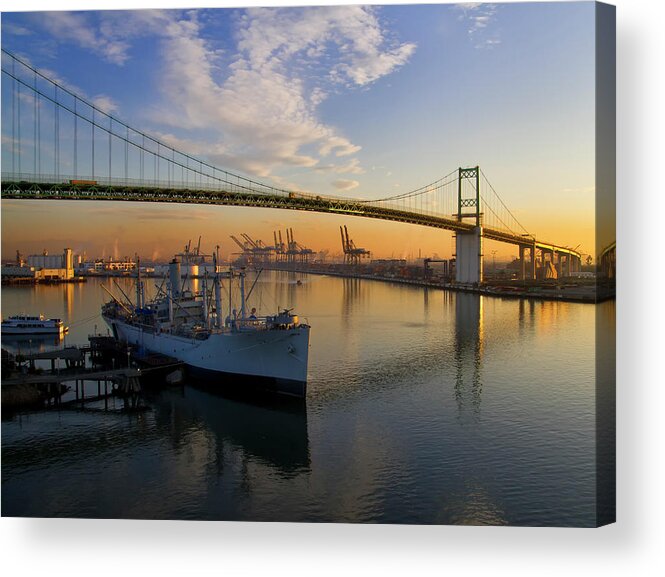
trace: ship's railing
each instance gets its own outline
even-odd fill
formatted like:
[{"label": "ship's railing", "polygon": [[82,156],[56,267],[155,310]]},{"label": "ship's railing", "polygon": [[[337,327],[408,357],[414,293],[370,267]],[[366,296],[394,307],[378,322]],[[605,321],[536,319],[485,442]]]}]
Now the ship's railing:
[{"label": "ship's railing", "polygon": [[288,328],[296,328],[300,323],[291,322],[283,323],[276,320],[277,316],[259,316],[261,317],[249,318],[244,318],[232,319],[227,326],[233,330],[251,330],[255,331],[266,330],[279,327]]},{"label": "ship's railing", "polygon": [[267,330],[268,327],[267,322],[267,317],[257,317],[253,319],[249,318],[243,319],[236,319],[231,322],[236,328],[240,330],[244,329],[259,330]]}]

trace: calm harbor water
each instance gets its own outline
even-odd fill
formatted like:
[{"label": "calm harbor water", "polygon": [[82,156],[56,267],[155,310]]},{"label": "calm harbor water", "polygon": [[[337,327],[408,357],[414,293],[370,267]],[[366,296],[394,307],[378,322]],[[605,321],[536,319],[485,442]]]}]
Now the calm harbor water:
[{"label": "calm harbor water", "polygon": [[[155,392],[147,400],[148,412],[44,411],[2,416],[2,515],[11,516],[346,522],[591,526],[595,524],[595,338],[597,322],[611,322],[614,303],[595,305],[510,300],[431,290],[374,281],[264,271],[250,303],[266,314],[280,306],[293,308],[312,325],[308,393],[305,404],[276,405],[241,402],[187,386]],[[2,287],[2,315],[24,312],[60,316],[71,326],[68,343],[85,343],[89,333],[106,331],[98,311],[106,296],[98,280],[79,285]],[[48,347],[50,343],[29,342],[28,348]],[[131,291],[131,280],[122,280],[125,292]],[[3,341],[3,347],[27,346]]]}]

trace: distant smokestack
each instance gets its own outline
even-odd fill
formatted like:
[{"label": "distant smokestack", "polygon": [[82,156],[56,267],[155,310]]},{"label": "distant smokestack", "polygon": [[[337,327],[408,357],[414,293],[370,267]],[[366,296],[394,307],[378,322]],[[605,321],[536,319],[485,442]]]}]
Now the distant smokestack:
[{"label": "distant smokestack", "polygon": [[65,248],[63,252],[63,261],[64,268],[68,271],[72,270],[74,267],[72,248]]}]

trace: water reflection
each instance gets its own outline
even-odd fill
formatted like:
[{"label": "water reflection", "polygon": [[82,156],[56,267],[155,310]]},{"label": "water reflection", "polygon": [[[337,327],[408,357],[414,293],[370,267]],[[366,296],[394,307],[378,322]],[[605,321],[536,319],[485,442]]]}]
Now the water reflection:
[{"label": "water reflection", "polygon": [[[106,413],[102,411],[43,415],[18,415],[10,429],[3,429],[3,514],[11,516],[54,516],[124,518],[233,518],[241,508],[239,500],[262,494],[267,479],[283,479],[288,482],[311,473],[311,466],[306,411],[303,403],[265,406],[225,398],[196,388],[187,387],[155,393],[149,400],[150,411],[138,414]],[[58,486],[44,485],[41,476],[29,473],[47,469],[67,483]],[[21,475],[28,475],[29,482],[18,482]],[[94,488],[105,487],[109,490],[100,492]]]},{"label": "water reflection", "polygon": [[479,419],[482,389],[482,382],[481,375],[483,351],[483,297],[472,294],[457,293],[455,303],[455,358],[456,378],[454,390],[460,419],[469,414],[474,420]]},{"label": "water reflection", "polygon": [[357,310],[359,305],[365,300],[368,292],[365,284],[362,279],[354,278],[342,278],[342,288],[343,292],[342,299],[342,319],[348,321]]},{"label": "water reflection", "polygon": [[[7,515],[346,522],[566,525],[593,525],[603,498],[596,483],[613,470],[599,471],[599,455],[611,449],[612,436],[604,439],[595,427],[612,418],[613,383],[608,378],[602,391],[594,378],[613,371],[613,358],[597,356],[602,335],[613,333],[613,302],[606,305],[608,320],[603,325],[591,306],[559,302],[541,303],[437,291],[366,280],[304,275],[299,286],[297,273],[264,271],[251,298],[297,307],[298,314],[312,318],[308,406],[276,407],[252,404],[188,387],[154,393],[142,415],[67,410],[22,415],[3,421],[2,511]],[[28,310],[66,318],[59,287],[7,288],[2,294],[5,315]],[[108,298],[93,278],[74,290],[72,328],[66,342],[83,342],[99,321],[99,304]],[[118,279],[126,294],[133,295],[131,279]]]},{"label": "water reflection", "polygon": [[52,350],[59,347],[63,344],[63,339],[58,335],[53,334],[47,335],[6,335],[2,334],[2,348],[15,355],[20,354],[27,355],[35,353],[39,353]]},{"label": "water reflection", "polygon": [[507,521],[504,513],[496,502],[494,502],[483,483],[478,479],[468,479],[463,483],[463,487],[456,491],[452,491],[447,497],[445,505],[439,515],[438,523],[460,525],[506,525]]},{"label": "water reflection", "polygon": [[523,334],[525,330],[534,325],[535,311],[535,302],[532,300],[519,299],[518,304],[518,325],[520,334]]},{"label": "water reflection", "polygon": [[75,285],[69,283],[65,283],[62,285],[63,293],[64,309],[66,314],[65,318],[69,319],[73,317],[74,301],[74,293]]},{"label": "water reflection", "polygon": [[[276,271],[271,274],[277,277],[277,281],[270,284],[270,294],[266,295],[270,301],[274,302],[276,308],[280,309],[297,307],[298,298],[298,294],[302,291],[304,284],[298,286],[299,274],[292,271]],[[254,290],[260,290],[260,300],[262,300],[264,295],[260,287]],[[255,282],[253,278],[249,282],[251,283]],[[265,272],[261,275],[269,276]],[[262,283],[260,278],[257,284]]]},{"label": "water reflection", "polygon": [[194,422],[213,435],[218,450],[215,462],[220,471],[224,465],[224,447],[229,445],[242,450],[243,459],[250,458],[274,468],[282,474],[287,475],[309,469],[310,461],[305,404],[301,402],[267,402],[263,404],[226,398],[209,391],[187,386],[177,393],[173,391],[166,395],[160,395],[155,406],[157,422],[161,424],[160,428],[168,431],[174,444],[182,442],[189,427]]}]

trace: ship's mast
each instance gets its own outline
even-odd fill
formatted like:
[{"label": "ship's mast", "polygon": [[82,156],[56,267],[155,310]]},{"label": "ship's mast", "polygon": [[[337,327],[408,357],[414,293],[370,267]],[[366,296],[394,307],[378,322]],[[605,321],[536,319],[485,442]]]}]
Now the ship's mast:
[{"label": "ship's mast", "polygon": [[232,266],[229,266],[229,292],[228,290],[229,298],[228,296],[229,306],[228,317],[231,321],[232,317],[232,286],[233,274],[233,270]]},{"label": "ship's mast", "polygon": [[207,281],[208,275],[207,270],[205,270],[203,279],[202,284],[202,302],[204,323],[205,327],[209,329],[208,301],[207,286]]},{"label": "ship's mast", "polygon": [[173,302],[180,295],[179,287],[181,275],[180,272],[180,263],[175,257],[171,262],[169,268],[169,278],[170,280],[168,292],[169,314],[169,320],[172,324],[175,320],[174,313]]},{"label": "ship's mast", "polygon": [[221,294],[221,290],[218,267],[218,256],[219,246],[217,246],[217,251],[213,256],[215,272],[214,282],[215,298],[216,316],[215,323],[217,328],[221,328],[222,324]]},{"label": "ship's mast", "polygon": [[240,271],[240,282],[241,304],[241,319],[244,320],[245,318],[245,275],[244,271]]},{"label": "ship's mast", "polygon": [[140,259],[138,255],[136,255],[137,267],[137,272],[136,295],[136,308],[141,310],[142,306],[142,282],[140,270]]}]

